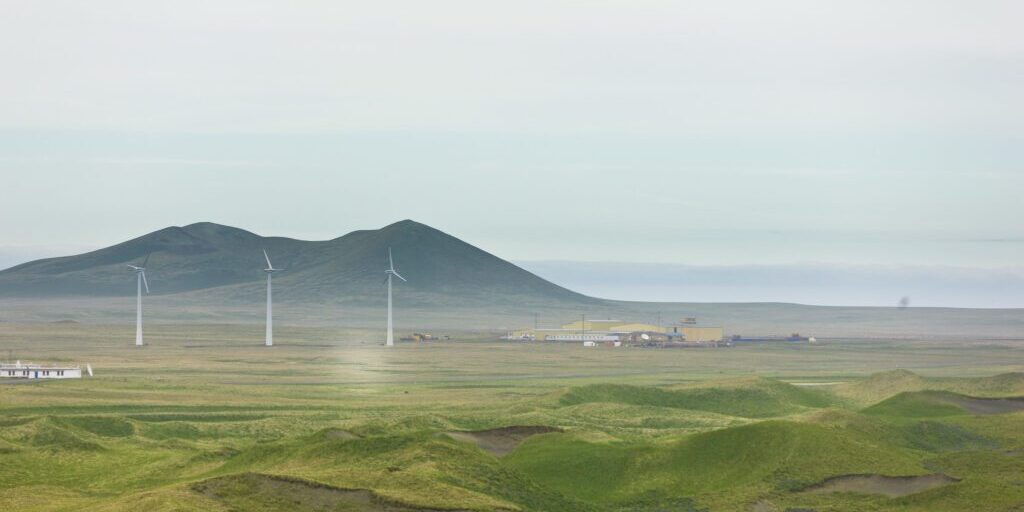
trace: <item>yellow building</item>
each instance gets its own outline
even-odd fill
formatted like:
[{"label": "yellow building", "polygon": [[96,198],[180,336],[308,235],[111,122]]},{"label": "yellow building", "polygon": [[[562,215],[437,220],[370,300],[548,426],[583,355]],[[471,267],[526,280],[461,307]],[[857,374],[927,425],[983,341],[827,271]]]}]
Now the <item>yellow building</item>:
[{"label": "yellow building", "polygon": [[567,330],[574,330],[578,331],[582,330],[591,331],[614,331],[613,327],[620,325],[624,325],[626,323],[619,320],[587,320],[584,322],[579,320],[562,325],[561,328]]},{"label": "yellow building", "polygon": [[724,329],[721,327],[706,327],[684,326],[673,326],[667,329],[667,333],[671,337],[682,335],[680,341],[691,342],[715,342],[722,341],[724,337]]},{"label": "yellow building", "polygon": [[651,332],[664,333],[666,332],[666,328],[651,324],[639,323],[623,323],[615,326],[610,330],[614,332],[623,332],[627,333],[636,332]]}]

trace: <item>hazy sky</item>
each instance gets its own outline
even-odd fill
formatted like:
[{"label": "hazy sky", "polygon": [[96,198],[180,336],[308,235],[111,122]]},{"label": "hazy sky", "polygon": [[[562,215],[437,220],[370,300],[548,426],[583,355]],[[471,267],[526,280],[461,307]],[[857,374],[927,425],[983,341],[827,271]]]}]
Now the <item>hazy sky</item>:
[{"label": "hazy sky", "polygon": [[410,218],[433,225],[510,259],[666,262],[703,265],[817,263],[1020,267],[1024,246],[1024,1],[599,1],[431,2],[197,1],[147,2],[4,0],[0,12],[0,259],[15,260],[103,246],[163,227],[209,219],[266,234],[321,239]]}]

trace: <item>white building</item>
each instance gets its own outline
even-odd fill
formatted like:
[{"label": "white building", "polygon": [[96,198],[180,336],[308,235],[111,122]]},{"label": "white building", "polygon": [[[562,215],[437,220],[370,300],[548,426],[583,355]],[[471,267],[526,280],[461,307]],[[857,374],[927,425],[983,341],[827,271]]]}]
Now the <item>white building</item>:
[{"label": "white building", "polygon": [[614,334],[596,333],[590,333],[582,334],[578,332],[574,333],[566,334],[549,335],[546,337],[546,341],[577,341],[592,342],[610,342],[619,341],[620,337]]},{"label": "white building", "polygon": [[44,365],[29,363],[24,363],[18,361],[15,363],[0,363],[0,378],[39,379],[73,379],[82,377],[82,370],[79,366],[61,365]]}]

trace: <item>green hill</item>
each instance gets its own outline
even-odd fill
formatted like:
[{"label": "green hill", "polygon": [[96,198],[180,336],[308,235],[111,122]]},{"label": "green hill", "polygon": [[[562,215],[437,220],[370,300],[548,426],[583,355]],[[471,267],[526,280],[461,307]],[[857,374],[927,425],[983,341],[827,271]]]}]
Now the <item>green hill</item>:
[{"label": "green hill", "polygon": [[915,392],[904,392],[887,399],[864,410],[865,414],[894,417],[925,418],[965,415],[982,415],[1005,414],[1024,410],[1024,397],[991,398],[975,397],[947,391],[926,390]]},{"label": "green hill", "polygon": [[608,503],[665,503],[696,496],[720,503],[715,509],[733,509],[764,493],[794,490],[835,475],[877,472],[888,474],[920,474],[924,472],[914,454],[887,441],[852,430],[833,429],[822,425],[774,420],[691,435],[677,441],[662,443],[594,442],[571,436],[547,435],[531,438],[505,459],[508,464],[570,497]]},{"label": "green hill", "polygon": [[903,393],[914,392],[926,390],[955,392],[960,394],[981,397],[1008,397],[1024,395],[1024,373],[1017,372],[977,378],[927,378],[906,370],[894,370],[874,374],[864,379],[836,386],[832,392],[855,403],[863,405],[875,404]]},{"label": "green hill", "polygon": [[559,399],[562,405],[572,405],[588,403],[613,403],[695,410],[749,418],[761,418],[782,416],[811,408],[828,407],[833,402],[828,396],[816,391],[769,379],[745,379],[730,383],[716,382],[714,386],[696,386],[670,389],[616,384],[597,384],[571,388]]}]

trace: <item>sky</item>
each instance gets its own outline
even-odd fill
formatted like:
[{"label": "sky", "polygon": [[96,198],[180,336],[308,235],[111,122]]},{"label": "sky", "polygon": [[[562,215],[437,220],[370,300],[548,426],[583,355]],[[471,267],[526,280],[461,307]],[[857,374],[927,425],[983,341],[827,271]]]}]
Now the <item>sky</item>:
[{"label": "sky", "polygon": [[322,240],[408,218],[427,223],[515,261],[625,262],[704,266],[809,265],[953,268],[992,275],[1024,267],[1024,30],[1024,3],[1012,1],[602,1],[183,1],[173,2],[5,0],[0,30],[0,265],[107,246],[167,226],[210,220],[272,235]]}]

